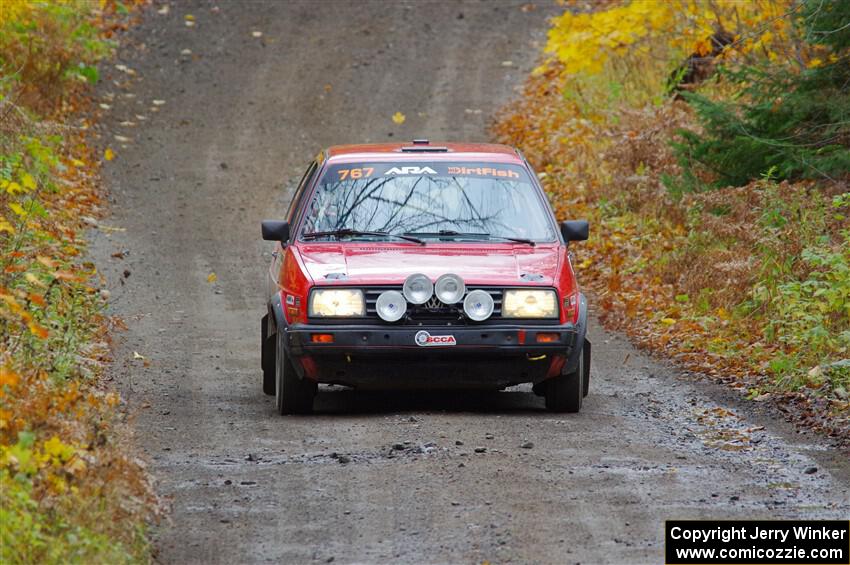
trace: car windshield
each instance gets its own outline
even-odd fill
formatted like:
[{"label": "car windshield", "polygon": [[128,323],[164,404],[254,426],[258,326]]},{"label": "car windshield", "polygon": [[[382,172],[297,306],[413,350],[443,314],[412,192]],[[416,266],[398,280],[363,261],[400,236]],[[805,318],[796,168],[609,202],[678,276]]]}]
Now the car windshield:
[{"label": "car windshield", "polygon": [[312,239],[373,239],[376,233],[399,235],[407,234],[423,240],[434,239],[443,241],[496,240],[516,239],[543,242],[555,240],[555,233],[545,203],[523,167],[517,165],[465,163],[405,163],[346,164],[329,166],[322,177],[306,212],[300,236]]}]

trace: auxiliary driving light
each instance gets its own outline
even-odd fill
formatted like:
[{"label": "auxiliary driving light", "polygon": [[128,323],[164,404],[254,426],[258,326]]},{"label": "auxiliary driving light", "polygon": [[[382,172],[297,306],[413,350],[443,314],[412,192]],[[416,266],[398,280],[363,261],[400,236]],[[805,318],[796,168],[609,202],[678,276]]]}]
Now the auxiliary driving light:
[{"label": "auxiliary driving light", "polygon": [[463,280],[460,276],[453,274],[444,274],[437,279],[434,286],[434,292],[438,299],[443,303],[448,305],[455,304],[461,301],[465,292],[465,284]]},{"label": "auxiliary driving light", "polygon": [[407,309],[407,304],[404,297],[400,292],[393,290],[389,290],[380,294],[376,302],[376,310],[379,317],[383,320],[389,322],[393,322],[397,321],[403,317]]},{"label": "auxiliary driving light", "polygon": [[413,304],[418,305],[423,304],[430,300],[433,294],[433,283],[425,274],[411,274],[405,281],[403,287],[403,294],[407,301]]},{"label": "auxiliary driving light", "polygon": [[494,308],[494,302],[492,296],[487,292],[483,290],[472,290],[466,297],[463,303],[464,311],[469,318],[474,321],[484,321],[492,315]]}]

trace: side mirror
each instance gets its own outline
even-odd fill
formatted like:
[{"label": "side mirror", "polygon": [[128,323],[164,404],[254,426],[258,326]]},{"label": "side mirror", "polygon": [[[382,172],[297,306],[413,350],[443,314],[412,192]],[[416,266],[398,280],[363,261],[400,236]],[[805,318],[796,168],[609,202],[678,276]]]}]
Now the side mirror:
[{"label": "side mirror", "polygon": [[262,223],[262,236],[264,240],[271,241],[277,241],[283,243],[287,242],[290,237],[290,228],[288,222],[284,221],[268,220],[264,220]]},{"label": "side mirror", "polygon": [[574,241],[584,241],[588,239],[589,235],[589,223],[585,220],[574,220],[562,222],[560,225],[562,235],[567,242]]}]

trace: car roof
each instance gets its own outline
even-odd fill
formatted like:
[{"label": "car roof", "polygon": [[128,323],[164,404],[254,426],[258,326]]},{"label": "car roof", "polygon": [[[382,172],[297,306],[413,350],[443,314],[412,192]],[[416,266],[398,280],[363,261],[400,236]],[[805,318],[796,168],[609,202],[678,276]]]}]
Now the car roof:
[{"label": "car roof", "polygon": [[328,148],[325,154],[330,162],[402,161],[470,161],[493,162],[523,164],[523,159],[516,149],[507,145],[484,143],[439,143],[426,140],[416,140],[412,142],[399,142],[391,143],[339,145]]}]

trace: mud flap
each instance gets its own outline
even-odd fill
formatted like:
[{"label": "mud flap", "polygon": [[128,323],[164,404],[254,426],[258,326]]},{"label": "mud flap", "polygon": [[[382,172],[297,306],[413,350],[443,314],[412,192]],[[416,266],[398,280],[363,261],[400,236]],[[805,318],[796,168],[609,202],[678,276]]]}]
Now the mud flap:
[{"label": "mud flap", "polygon": [[583,396],[586,397],[589,391],[590,371],[591,365],[591,343],[589,339],[585,338],[583,347],[585,360],[584,365],[584,369],[582,377],[583,381]]},{"label": "mud flap", "polygon": [[274,336],[270,336],[270,326],[269,315],[267,314],[261,318],[261,366],[265,374],[268,372],[274,373],[275,351]]},{"label": "mud flap", "polygon": [[280,297],[280,293],[276,293],[268,306],[268,312],[262,319],[261,342],[261,365],[263,373],[263,392],[268,395],[275,395],[276,387],[276,348],[277,332],[284,327],[285,322]]},{"label": "mud flap", "polygon": [[275,395],[275,359],[276,351],[275,336],[269,336],[270,322],[269,313],[261,318],[261,364],[263,375],[263,390],[266,395]]}]

